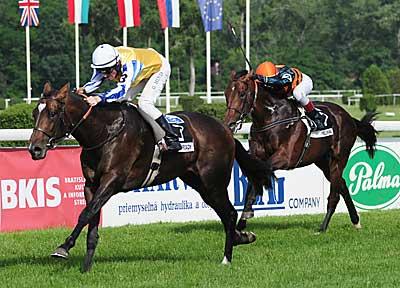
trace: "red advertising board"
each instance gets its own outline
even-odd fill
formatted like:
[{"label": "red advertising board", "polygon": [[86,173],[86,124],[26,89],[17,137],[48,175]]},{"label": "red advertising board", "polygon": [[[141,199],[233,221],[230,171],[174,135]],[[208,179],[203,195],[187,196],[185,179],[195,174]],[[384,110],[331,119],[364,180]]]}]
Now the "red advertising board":
[{"label": "red advertising board", "polygon": [[33,229],[39,229],[62,226],[75,226],[80,211],[86,206],[83,193],[84,181],[81,170],[79,156],[82,148],[76,147],[60,148],[49,151],[45,159],[37,161],[32,160],[27,149],[0,149],[0,189],[1,195],[0,208],[0,231],[11,231]]}]

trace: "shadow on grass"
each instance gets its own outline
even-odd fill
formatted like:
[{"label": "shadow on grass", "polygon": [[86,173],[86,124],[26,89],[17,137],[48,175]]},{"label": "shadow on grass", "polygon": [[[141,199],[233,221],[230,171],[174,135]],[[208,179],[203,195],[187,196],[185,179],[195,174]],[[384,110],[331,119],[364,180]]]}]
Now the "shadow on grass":
[{"label": "shadow on grass", "polygon": [[[84,259],[84,254],[73,256],[72,254],[68,259],[54,258],[50,256],[33,257],[23,256],[8,258],[0,260],[0,268],[6,268],[11,266],[26,265],[30,265],[60,268],[63,270],[67,270],[73,268],[80,267]],[[189,255],[181,256],[164,253],[160,253],[158,250],[157,254],[131,255],[120,255],[106,256],[108,255],[94,257],[94,262],[99,263],[103,263],[134,262],[143,263],[144,261],[148,261],[152,262],[157,261],[170,262],[170,263],[182,261],[195,260],[200,260],[202,256],[196,257]]]},{"label": "shadow on grass", "polygon": [[[257,232],[257,230],[278,230],[299,229],[310,230],[312,233],[318,230],[323,219],[321,217],[321,222],[310,221],[306,221],[299,219],[294,218],[289,221],[279,222],[275,220],[268,221],[268,219],[265,220],[251,219],[247,222],[247,226],[245,231],[250,231]],[[174,232],[179,233],[190,233],[202,230],[206,231],[217,232],[224,232],[222,223],[214,222],[203,222],[201,223],[192,223],[182,224],[182,226],[172,228]]]}]

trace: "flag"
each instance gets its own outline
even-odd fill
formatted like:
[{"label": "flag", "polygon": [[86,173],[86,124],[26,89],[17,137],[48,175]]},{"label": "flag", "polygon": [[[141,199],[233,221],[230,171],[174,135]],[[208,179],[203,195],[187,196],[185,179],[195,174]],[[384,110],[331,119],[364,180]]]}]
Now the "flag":
[{"label": "flag", "polygon": [[223,4],[223,0],[198,0],[198,4],[200,9],[201,15],[203,22],[205,32],[216,30],[222,30],[222,26]]},{"label": "flag", "polygon": [[68,0],[68,19],[71,24],[77,23],[80,24],[87,24],[88,22],[89,8],[89,1],[91,0]]},{"label": "flag", "polygon": [[38,11],[39,13],[39,0],[23,0],[18,2],[21,16],[20,22],[22,27],[23,26],[38,26],[39,24]]},{"label": "flag", "polygon": [[140,1],[138,0],[117,0],[118,11],[120,23],[121,28],[122,27],[131,27],[140,26],[141,22],[140,13]]},{"label": "flag", "polygon": [[177,28],[180,27],[180,21],[179,4],[179,0],[157,0],[157,3],[159,11],[161,25],[162,29],[164,29],[168,27],[173,27]]}]

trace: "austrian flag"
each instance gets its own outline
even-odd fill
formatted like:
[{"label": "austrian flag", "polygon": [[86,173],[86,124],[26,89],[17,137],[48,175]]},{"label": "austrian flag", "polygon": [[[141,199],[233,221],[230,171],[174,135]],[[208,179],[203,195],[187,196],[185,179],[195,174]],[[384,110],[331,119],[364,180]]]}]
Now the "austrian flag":
[{"label": "austrian flag", "polygon": [[22,27],[23,26],[38,26],[39,24],[38,12],[39,8],[39,0],[23,0],[18,2],[21,16],[20,22]]},{"label": "austrian flag", "polygon": [[117,0],[119,18],[121,27],[131,27],[140,26],[141,22],[140,15],[140,4],[139,0]]}]

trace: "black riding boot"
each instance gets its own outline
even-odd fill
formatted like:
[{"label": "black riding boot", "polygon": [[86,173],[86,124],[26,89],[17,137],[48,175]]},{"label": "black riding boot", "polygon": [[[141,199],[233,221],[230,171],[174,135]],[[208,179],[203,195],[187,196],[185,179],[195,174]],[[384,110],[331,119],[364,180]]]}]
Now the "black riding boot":
[{"label": "black riding boot", "polygon": [[328,128],[328,116],[320,110],[314,109],[310,112],[306,112],[306,115],[312,119],[316,125],[316,129],[314,130],[323,130]]},{"label": "black riding boot", "polygon": [[182,147],[178,140],[178,136],[174,133],[171,126],[167,121],[164,115],[161,116],[155,120],[166,133],[165,137],[164,137],[166,145],[167,145],[168,151],[178,151],[183,148]]}]

